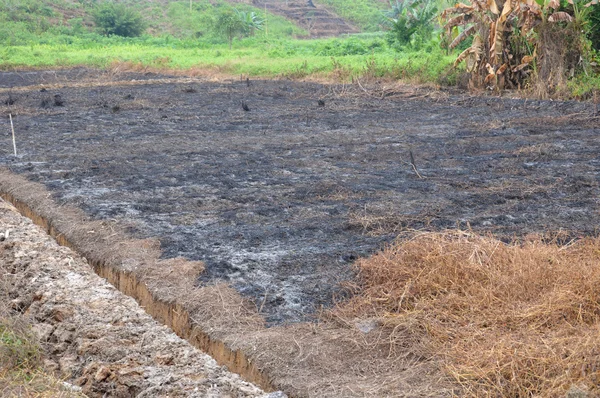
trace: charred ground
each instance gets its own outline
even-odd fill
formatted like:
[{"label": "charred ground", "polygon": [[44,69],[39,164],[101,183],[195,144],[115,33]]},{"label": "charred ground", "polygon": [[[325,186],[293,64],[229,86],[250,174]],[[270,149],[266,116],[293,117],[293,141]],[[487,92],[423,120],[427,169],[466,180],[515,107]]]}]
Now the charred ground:
[{"label": "charred ground", "polygon": [[[165,258],[179,256],[206,262],[207,270],[199,283],[226,280],[254,301],[270,322],[297,320],[330,303],[341,282],[353,278],[352,261],[379,249],[405,228],[442,229],[469,225],[478,232],[489,232],[506,239],[531,233],[566,231],[568,236],[595,234],[600,221],[598,198],[600,174],[598,121],[593,104],[469,96],[405,87],[364,93],[359,87],[283,81],[176,82],[165,79],[152,83],[149,76],[127,76],[147,81],[142,84],[89,83],[76,88],[72,81],[92,77],[94,70],[53,73],[0,74],[0,113],[13,115],[20,155],[14,159],[7,120],[0,144],[1,164],[47,186],[60,202],[81,207],[92,217],[119,221],[138,237],[160,237]],[[48,88],[22,86],[47,82]]]}]

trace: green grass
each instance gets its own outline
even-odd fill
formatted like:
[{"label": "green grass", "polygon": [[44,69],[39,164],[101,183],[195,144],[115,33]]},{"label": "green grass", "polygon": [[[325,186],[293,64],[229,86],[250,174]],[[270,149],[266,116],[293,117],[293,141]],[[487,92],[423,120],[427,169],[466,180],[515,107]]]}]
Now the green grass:
[{"label": "green grass", "polygon": [[[316,40],[294,40],[307,33],[280,16],[266,15],[269,30],[258,31],[254,37],[235,39],[231,50],[227,47],[225,38],[215,34],[213,29],[217,14],[225,7],[232,7],[224,0],[193,0],[191,12],[188,0],[171,2],[160,0],[119,0],[143,14],[149,22],[148,34],[138,38],[105,37],[93,32],[90,15],[96,0],[0,0],[0,44],[0,68],[47,67],[85,65],[95,67],[106,67],[115,62],[125,62],[166,69],[214,68],[223,73],[270,77],[280,76],[301,77],[312,75],[330,75],[350,79],[352,75],[399,76],[410,78],[418,75],[420,81],[433,81],[447,69],[450,59],[433,45],[419,53],[400,53],[389,47],[382,34],[364,34],[342,39]],[[375,29],[381,13],[378,9],[386,5],[375,0],[353,0],[349,3],[339,2],[337,7],[348,15],[363,18],[361,24]],[[236,6],[240,11],[255,12],[264,17],[264,11],[239,2]]]},{"label": "green grass", "polygon": [[42,349],[32,332],[30,326],[24,318],[19,316],[5,318],[0,317],[0,396],[5,397],[59,398],[71,397],[75,398],[86,397],[82,393],[74,392],[66,389],[62,382],[42,367]]},{"label": "green grass", "polygon": [[389,3],[376,0],[319,0],[319,2],[328,6],[340,16],[349,20],[364,31],[371,32],[382,30],[380,25],[384,11],[390,9]]},{"label": "green grass", "polygon": [[433,82],[448,70],[452,57],[445,56],[440,49],[433,45],[421,52],[399,53],[389,48],[385,40],[377,36],[369,39],[353,38],[321,40],[271,40],[263,38],[251,38],[234,41],[231,51],[226,44],[214,44],[198,41],[148,37],[135,39],[111,38],[90,35],[85,37],[70,37],[68,43],[50,42],[0,48],[0,68],[4,69],[33,67],[38,68],[61,66],[63,67],[81,65],[104,68],[115,62],[127,62],[162,69],[212,68],[224,73],[235,75],[243,73],[252,76],[273,77],[284,76],[300,78],[312,75],[321,76],[335,75],[340,78],[350,80],[352,76],[368,75],[373,77],[414,78],[421,82]]},{"label": "green grass", "polygon": [[[147,35],[137,38],[104,37],[94,32],[90,12],[99,0],[0,0],[0,69],[66,67],[79,65],[106,68],[117,61],[163,70],[211,69],[222,74],[298,78],[311,76],[350,81],[353,76],[364,76],[397,78],[419,83],[438,82],[451,85],[456,79],[458,72],[450,67],[455,55],[446,55],[434,40],[415,49],[392,48],[381,32],[364,33],[339,39],[317,40],[298,40],[307,33],[283,18],[271,14],[267,15],[268,31],[258,31],[254,37],[234,39],[232,49],[228,48],[225,37],[217,35],[213,29],[217,15],[225,7],[232,7],[226,0],[193,0],[191,12],[188,0],[175,1],[159,0],[118,0],[143,13],[149,23]],[[389,4],[375,0],[320,0],[333,8],[341,15],[356,22],[364,30],[378,30],[383,10],[389,8]],[[573,97],[588,98],[599,91],[599,78],[592,72],[589,77],[582,76],[572,80],[568,85]],[[239,11],[254,12],[264,17],[264,11],[243,3],[235,3]]]},{"label": "green grass", "polygon": [[592,99],[596,104],[600,104],[600,75],[590,73],[590,75],[583,75],[573,79],[568,82],[568,90],[574,98],[585,100]]},{"label": "green grass", "polygon": [[1,370],[10,369],[21,370],[26,369],[35,368],[40,361],[41,351],[39,346],[28,329],[24,326],[0,320],[0,359],[2,357]]},{"label": "green grass", "polygon": [[[0,45],[24,45],[32,43],[46,43],[54,41],[69,41],[68,37],[87,35],[94,31],[91,13],[96,2],[92,0],[60,0],[56,1],[42,0],[0,0]],[[226,0],[194,0],[190,11],[189,2],[184,0],[172,2],[162,1],[122,0],[121,2],[142,13],[148,25],[147,34],[154,36],[170,36],[180,39],[199,39],[212,43],[224,42],[224,38],[213,33],[217,15],[222,9],[232,7]],[[239,11],[254,12],[267,19],[269,34],[274,37],[303,37],[308,33],[285,18],[268,13],[244,3],[234,4]]]},{"label": "green grass", "polygon": [[[211,32],[215,22],[217,14],[221,9],[231,7],[230,4],[223,0],[202,0],[193,3],[192,13],[189,8],[189,2],[175,2],[169,3],[166,13],[166,17],[162,21],[163,24],[169,25],[168,31],[174,36],[180,38],[204,38],[213,36]],[[263,19],[267,19],[269,33],[276,37],[306,36],[307,32],[284,18],[270,13],[266,13],[262,10],[244,3],[240,3],[233,6],[240,11],[247,12],[254,12]],[[154,33],[162,33],[164,30],[156,32],[156,28]],[[213,38],[219,41],[219,37]],[[158,24],[162,20],[158,19]]]},{"label": "green grass", "polygon": [[[267,15],[268,31],[258,31],[254,37],[234,39],[232,49],[228,48],[225,38],[215,34],[213,28],[216,17],[222,8],[231,6],[224,0],[193,0],[191,12],[187,0],[171,2],[159,0],[120,0],[143,14],[149,22],[148,34],[138,38],[105,37],[93,32],[89,16],[95,0],[0,0],[0,44],[0,69],[23,68],[65,67],[80,65],[104,68],[115,62],[125,62],[162,69],[179,69],[204,68],[215,69],[222,73],[269,77],[283,76],[300,78],[312,75],[327,76],[350,80],[352,76],[362,75],[412,78],[418,76],[420,81],[434,81],[447,70],[450,60],[433,43],[422,52],[402,53],[390,48],[382,33],[363,34],[341,39],[317,40],[295,40],[307,33],[279,16]],[[363,8],[357,2],[356,15],[367,14],[366,8],[374,10],[371,0],[360,0]],[[236,6],[240,11],[252,11],[264,16],[263,11],[239,2]],[[353,10],[353,4],[347,3],[346,7]]]}]

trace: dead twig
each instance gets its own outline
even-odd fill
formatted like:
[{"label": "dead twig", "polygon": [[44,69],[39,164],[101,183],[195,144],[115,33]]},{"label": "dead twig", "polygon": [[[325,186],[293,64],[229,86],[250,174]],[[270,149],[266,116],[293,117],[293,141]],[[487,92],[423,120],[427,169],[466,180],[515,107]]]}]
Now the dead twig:
[{"label": "dead twig", "polygon": [[418,178],[422,179],[423,178],[418,171],[416,166],[414,156],[412,150],[409,150],[410,158],[410,163],[414,171],[418,177]]},{"label": "dead twig", "polygon": [[262,314],[262,310],[266,302],[269,290],[267,288],[265,291],[265,294],[262,301],[260,306],[258,310],[259,315],[261,312]]},{"label": "dead twig", "polygon": [[12,132],[12,139],[13,143],[14,155],[16,158],[17,154],[16,143],[14,127],[12,118],[12,114],[9,114],[10,123]]},{"label": "dead twig", "polygon": [[355,79],[357,83],[361,90],[371,97],[381,99],[381,97],[378,97],[374,95],[364,88],[360,82],[359,78],[357,77],[355,77]]}]

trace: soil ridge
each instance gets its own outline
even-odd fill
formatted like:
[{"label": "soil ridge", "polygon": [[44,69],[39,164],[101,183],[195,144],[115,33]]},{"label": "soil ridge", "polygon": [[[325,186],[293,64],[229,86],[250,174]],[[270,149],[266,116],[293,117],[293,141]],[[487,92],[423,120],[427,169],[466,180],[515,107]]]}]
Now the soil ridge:
[{"label": "soil ridge", "polygon": [[392,397],[427,395],[445,396],[451,394],[452,387],[441,374],[437,364],[420,356],[419,349],[408,347],[401,357],[390,356],[390,345],[378,328],[362,331],[359,324],[338,324],[331,322],[316,324],[298,324],[268,328],[254,306],[232,289],[221,284],[196,288],[189,277],[201,271],[197,262],[191,262],[184,259],[161,260],[157,242],[153,240],[131,240],[113,223],[91,220],[79,209],[57,205],[43,186],[0,167],[0,197],[14,205],[21,213],[39,225],[62,245],[68,246],[84,257],[100,275],[108,279],[115,287],[134,298],[151,315],[198,348],[202,349],[231,371],[269,391],[280,390],[292,397],[358,397],[369,396]]}]

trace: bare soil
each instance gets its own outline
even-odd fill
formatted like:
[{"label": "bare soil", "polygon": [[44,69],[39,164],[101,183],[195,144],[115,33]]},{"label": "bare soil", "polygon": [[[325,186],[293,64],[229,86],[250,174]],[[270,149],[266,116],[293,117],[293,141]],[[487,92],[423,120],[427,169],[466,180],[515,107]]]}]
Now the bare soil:
[{"label": "bare soil", "polygon": [[[327,85],[286,81],[180,82],[152,75],[105,76],[99,83],[96,71],[83,69],[57,72],[0,73],[0,114],[14,117],[19,157],[14,157],[7,118],[0,139],[0,165],[45,185],[59,203],[81,208],[93,218],[118,221],[136,238],[159,237],[164,258],[180,256],[205,262],[207,268],[196,283],[206,286],[224,280],[253,301],[270,324],[306,319],[341,294],[340,282],[353,280],[352,261],[381,249],[403,229],[440,229],[467,226],[480,233],[491,233],[505,240],[533,233],[543,234],[562,231],[565,239],[580,235],[595,235],[600,219],[598,202],[600,177],[598,119],[594,104],[485,97],[396,85],[385,88],[375,84],[367,94],[358,85]],[[84,80],[93,77],[96,81],[87,85]],[[110,79],[129,80],[121,84]]]},{"label": "bare soil", "polygon": [[[43,366],[65,382],[65,391],[80,391],[91,397],[282,397],[276,394],[269,395],[217,364],[214,359],[199,351],[177,336],[167,327],[160,325],[141,309],[133,299],[124,295],[94,273],[85,260],[68,248],[60,246],[42,230],[17,212],[13,207],[0,200],[0,230],[2,234],[0,245],[0,316],[5,316],[4,310],[30,324],[43,349]],[[4,385],[0,379],[0,395],[4,397],[23,396],[18,386]]]}]

